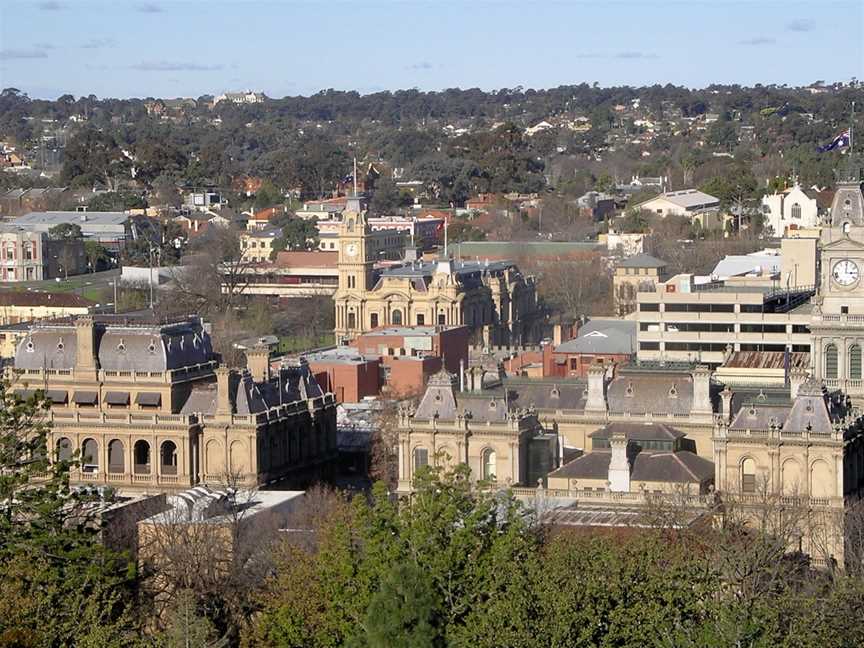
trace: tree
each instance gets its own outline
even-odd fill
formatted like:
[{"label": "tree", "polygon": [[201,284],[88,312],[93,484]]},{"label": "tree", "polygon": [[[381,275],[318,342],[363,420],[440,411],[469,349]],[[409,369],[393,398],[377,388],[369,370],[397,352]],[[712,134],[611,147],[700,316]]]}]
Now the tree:
[{"label": "tree", "polygon": [[80,225],[73,223],[61,223],[51,227],[48,232],[50,240],[79,240],[83,238],[83,234]]},{"label": "tree", "polygon": [[102,264],[107,264],[110,259],[109,251],[102,245],[96,241],[84,241],[84,247],[85,253],[91,273],[97,272]]},{"label": "tree", "polygon": [[388,178],[381,178],[376,184],[369,207],[370,211],[376,214],[386,214],[392,212],[396,209],[410,205],[413,201],[412,197],[408,193],[400,191],[394,182]]},{"label": "tree", "polygon": [[69,141],[64,152],[64,161],[61,173],[61,181],[72,186],[86,186],[101,182],[111,191],[115,191],[122,180],[131,178],[131,162],[111,135],[88,126],[75,134]]},{"label": "tree", "polygon": [[282,229],[282,235],[274,240],[272,247],[271,259],[275,259],[278,252],[285,250],[314,250],[318,248],[318,229],[313,221],[300,218],[295,218],[288,221]]},{"label": "tree", "polygon": [[124,211],[132,209],[143,209],[147,207],[147,204],[143,197],[132,192],[105,192],[97,195],[88,202],[88,210],[93,211]]},{"label": "tree", "polygon": [[135,620],[130,614],[135,567],[126,557],[107,549],[100,543],[96,501],[69,488],[69,469],[77,464],[77,455],[61,460],[55,449],[47,446],[49,428],[44,418],[48,405],[41,391],[23,401],[9,389],[8,383],[0,382],[0,551],[0,645],[42,645],[117,646],[126,644],[136,628]]}]

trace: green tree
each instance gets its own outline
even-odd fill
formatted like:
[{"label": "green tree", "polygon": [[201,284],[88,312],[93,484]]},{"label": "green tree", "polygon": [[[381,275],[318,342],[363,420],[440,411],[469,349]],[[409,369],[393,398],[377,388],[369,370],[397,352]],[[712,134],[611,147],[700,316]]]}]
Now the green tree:
[{"label": "green tree", "polygon": [[101,266],[107,264],[111,257],[107,249],[102,245],[96,241],[85,241],[84,244],[85,255],[87,259],[89,268],[92,273],[97,272]]},{"label": "green tree", "polygon": [[83,234],[80,225],[73,223],[61,223],[51,227],[48,232],[49,236],[52,240],[79,240],[83,238]]},{"label": "green tree", "polygon": [[370,211],[376,214],[386,214],[402,207],[410,205],[413,201],[412,197],[406,192],[400,191],[394,182],[388,178],[382,178],[375,184],[375,190],[372,196],[369,207]]},{"label": "green tree", "polygon": [[275,259],[278,252],[285,250],[315,250],[318,246],[318,230],[313,221],[300,218],[293,218],[282,229],[282,235],[274,240],[271,255],[271,259]]},{"label": "green tree", "polygon": [[93,211],[123,211],[131,209],[142,209],[147,207],[147,202],[141,195],[131,192],[122,191],[120,192],[106,192],[98,194],[88,202],[88,210]]}]

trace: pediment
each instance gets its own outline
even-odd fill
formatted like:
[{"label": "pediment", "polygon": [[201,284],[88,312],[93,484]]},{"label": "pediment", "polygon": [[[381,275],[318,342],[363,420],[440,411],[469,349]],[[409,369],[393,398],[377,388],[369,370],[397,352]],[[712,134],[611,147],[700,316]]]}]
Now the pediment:
[{"label": "pediment", "polygon": [[856,251],[864,251],[864,242],[860,242],[852,239],[845,235],[844,237],[826,244],[823,244],[822,248],[823,252],[828,251],[845,251],[849,250]]}]

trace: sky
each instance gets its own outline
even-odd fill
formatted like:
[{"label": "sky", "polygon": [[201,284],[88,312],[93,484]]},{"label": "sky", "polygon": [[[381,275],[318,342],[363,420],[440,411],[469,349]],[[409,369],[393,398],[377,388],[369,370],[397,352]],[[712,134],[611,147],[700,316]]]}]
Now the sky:
[{"label": "sky", "polygon": [[585,82],[603,86],[673,84],[696,88],[715,83],[806,85],[817,80],[840,81],[864,77],[864,0],[748,1],[647,0],[588,2],[494,1],[490,0],[277,2],[198,0],[0,0],[0,88],[15,87],[35,98],[53,99],[65,93],[103,97],[180,97],[252,89],[274,97],[308,95],[330,88],[366,93],[411,88],[426,90],[478,87],[488,90],[506,87],[545,88]]}]

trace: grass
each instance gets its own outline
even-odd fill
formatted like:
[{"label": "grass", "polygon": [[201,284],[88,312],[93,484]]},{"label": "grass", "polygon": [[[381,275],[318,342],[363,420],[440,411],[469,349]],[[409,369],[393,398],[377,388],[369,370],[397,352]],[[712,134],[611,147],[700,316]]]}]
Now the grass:
[{"label": "grass", "polygon": [[325,333],[317,337],[307,336],[281,336],[277,348],[277,352],[282,353],[290,353],[328,346],[332,346],[335,342],[332,333]]}]

